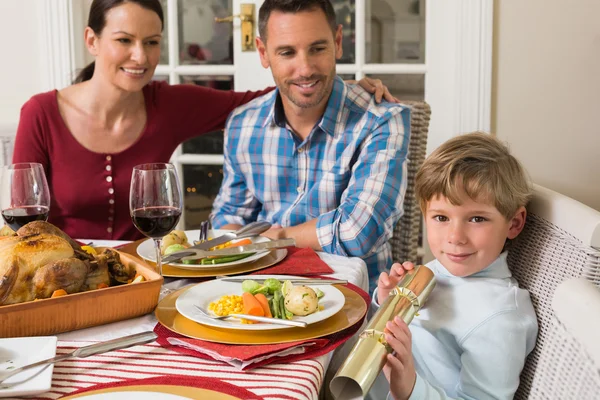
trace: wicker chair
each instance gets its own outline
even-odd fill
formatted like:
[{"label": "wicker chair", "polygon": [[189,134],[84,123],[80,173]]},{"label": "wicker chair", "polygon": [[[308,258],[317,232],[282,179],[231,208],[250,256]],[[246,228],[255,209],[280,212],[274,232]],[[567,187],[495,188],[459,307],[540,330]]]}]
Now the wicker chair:
[{"label": "wicker chair", "polygon": [[553,315],[544,347],[540,357],[530,393],[528,398],[532,400],[567,400],[600,399],[600,343],[597,339],[600,334],[600,290],[590,282],[582,278],[573,278],[560,284],[556,290],[552,303]]},{"label": "wicker chair", "polygon": [[[538,318],[539,332],[536,347],[527,360],[521,375],[521,383],[515,396],[517,400],[529,398],[533,383],[537,381],[538,369],[546,369],[548,365],[541,365],[541,359],[549,351],[555,351],[547,348],[552,340],[557,340],[550,337],[553,325],[552,299],[558,285],[571,278],[583,278],[600,287],[600,213],[568,197],[536,185],[534,196],[528,208],[529,212],[524,230],[510,246],[508,260],[509,266],[520,285],[529,291]],[[532,393],[533,398],[541,399],[546,397],[534,397],[538,395]],[[564,353],[565,358],[571,356]]]},{"label": "wicker chair", "polygon": [[417,262],[417,252],[419,245],[419,237],[421,233],[421,212],[415,196],[415,177],[418,170],[424,161],[425,157],[430,116],[431,112],[430,106],[426,102],[410,101],[402,102],[411,107],[411,119],[410,124],[411,128],[408,158],[408,183],[403,205],[403,215],[396,225],[390,242],[392,249],[393,260],[402,262],[408,260]]}]

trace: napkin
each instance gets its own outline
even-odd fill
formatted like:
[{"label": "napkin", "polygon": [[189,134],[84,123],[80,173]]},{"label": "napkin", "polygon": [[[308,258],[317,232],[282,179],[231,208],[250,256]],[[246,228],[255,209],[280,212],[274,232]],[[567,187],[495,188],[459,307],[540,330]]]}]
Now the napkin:
[{"label": "napkin", "polygon": [[217,343],[186,337],[170,331],[160,324],[156,324],[154,331],[158,336],[157,342],[163,347],[185,354],[224,362],[240,370],[247,370],[275,362],[288,362],[310,358],[325,354],[318,351],[330,345],[330,340],[322,338],[278,344],[258,345],[234,345]]},{"label": "napkin", "polygon": [[287,247],[288,253],[286,257],[279,263],[273,266],[255,272],[252,274],[259,274],[263,275],[267,274],[276,275],[300,275],[298,276],[308,275],[332,274],[334,272],[316,253],[313,249],[307,248]]},{"label": "napkin", "polygon": [[[163,347],[185,354],[196,356],[200,358],[218,360],[231,365],[240,370],[248,370],[271,363],[285,363],[317,357],[326,354],[345,343],[361,327],[364,317],[353,325],[339,332],[320,338],[277,344],[253,345],[235,345],[215,343],[183,336],[169,330],[159,323],[155,326],[154,331],[158,336],[157,342]],[[371,300],[368,294],[353,284],[347,283],[347,287],[359,293],[368,306]]]}]

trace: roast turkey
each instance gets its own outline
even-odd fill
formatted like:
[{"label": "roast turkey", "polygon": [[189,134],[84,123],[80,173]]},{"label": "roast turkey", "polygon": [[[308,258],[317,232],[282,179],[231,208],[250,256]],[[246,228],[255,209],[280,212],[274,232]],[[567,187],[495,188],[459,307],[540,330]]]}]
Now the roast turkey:
[{"label": "roast turkey", "polygon": [[50,297],[55,290],[63,289],[69,294],[93,289],[110,284],[109,263],[115,263],[122,267],[118,258],[118,253],[110,250],[95,257],[83,251],[79,245],[67,235],[52,224],[42,221],[36,221],[28,224],[17,231],[17,236],[11,236],[0,240],[0,305],[6,305]]}]

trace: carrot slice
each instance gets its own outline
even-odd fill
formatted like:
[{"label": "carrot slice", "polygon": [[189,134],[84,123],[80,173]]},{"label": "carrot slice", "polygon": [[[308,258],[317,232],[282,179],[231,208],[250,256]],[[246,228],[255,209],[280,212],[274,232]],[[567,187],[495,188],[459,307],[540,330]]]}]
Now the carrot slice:
[{"label": "carrot slice", "polygon": [[264,312],[262,307],[260,303],[255,296],[248,292],[244,292],[242,295],[244,313],[250,315],[260,316],[264,316]]},{"label": "carrot slice", "polygon": [[[239,241],[240,242],[232,243],[231,241],[226,243],[226,244],[214,247],[213,249],[222,249],[235,247],[252,244],[252,240],[247,238]],[[223,257],[224,256],[209,256],[208,259],[211,259]]]},{"label": "carrot slice", "polygon": [[225,248],[237,247],[239,246],[248,245],[252,244],[252,240],[247,238],[234,243],[232,243],[224,247]]},{"label": "carrot slice", "polygon": [[67,292],[63,289],[59,289],[52,292],[51,298],[53,298],[62,296],[67,295]]},{"label": "carrot slice", "polygon": [[258,293],[254,295],[254,296],[258,302],[259,302],[262,307],[264,314],[265,317],[273,318],[269,307],[268,300],[265,295],[261,293]]}]

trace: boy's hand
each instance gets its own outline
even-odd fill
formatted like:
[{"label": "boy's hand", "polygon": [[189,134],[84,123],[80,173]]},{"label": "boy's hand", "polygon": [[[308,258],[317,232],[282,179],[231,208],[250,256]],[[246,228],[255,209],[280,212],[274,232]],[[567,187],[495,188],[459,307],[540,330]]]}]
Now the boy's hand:
[{"label": "boy's hand", "polygon": [[411,350],[412,346],[411,332],[405,322],[400,317],[395,317],[393,321],[387,322],[385,330],[385,339],[395,352],[387,355],[387,361],[383,369],[383,371],[390,385],[390,392],[395,400],[405,400],[409,398],[413,390],[416,380],[416,374],[414,366],[414,362]]},{"label": "boy's hand", "polygon": [[381,272],[378,282],[377,295],[378,293],[378,304],[382,304],[389,295],[389,294],[396,286],[403,277],[406,272],[414,269],[414,264],[411,262],[405,262],[402,264],[398,263],[394,263],[391,268],[389,276],[386,272]]}]

